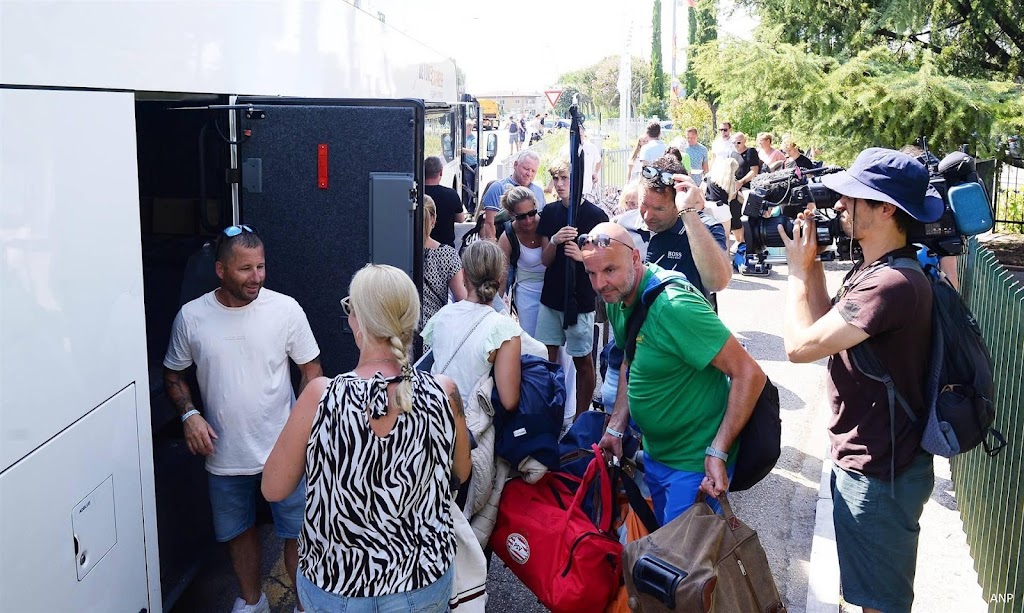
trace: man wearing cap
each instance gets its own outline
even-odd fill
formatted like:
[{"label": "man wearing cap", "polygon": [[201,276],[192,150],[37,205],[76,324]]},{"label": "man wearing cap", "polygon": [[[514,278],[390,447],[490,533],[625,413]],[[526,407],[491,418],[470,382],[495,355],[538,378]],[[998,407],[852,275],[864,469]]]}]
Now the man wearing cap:
[{"label": "man wearing cap", "polygon": [[844,600],[870,611],[911,611],[921,512],[933,488],[932,456],[920,449],[920,430],[902,410],[889,416],[886,386],[862,375],[852,364],[848,349],[866,342],[886,368],[911,409],[919,416],[926,415],[924,389],[930,352],[932,291],[922,270],[887,266],[893,258],[915,257],[916,249],[906,242],[911,221],[932,222],[941,217],[944,203],[929,183],[928,169],[912,157],[889,149],[873,148],[863,151],[849,170],[823,176],[822,183],[842,196],[836,207],[845,233],[860,243],[864,258],[850,271],[835,298],[829,299],[822,265],[816,258],[815,224],[810,214],[800,213],[791,238],[783,234],[789,266],[789,283],[784,331],[786,352],[792,362],[812,362],[829,356],[828,387],[832,412],[829,431],[831,445],[833,516]]}]

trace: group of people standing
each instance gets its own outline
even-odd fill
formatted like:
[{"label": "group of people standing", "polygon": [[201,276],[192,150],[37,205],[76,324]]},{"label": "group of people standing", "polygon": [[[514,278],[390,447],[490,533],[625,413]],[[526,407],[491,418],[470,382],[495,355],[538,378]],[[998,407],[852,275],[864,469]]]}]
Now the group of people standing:
[{"label": "group of people standing", "polygon": [[812,168],[815,164],[804,153],[793,136],[786,134],[782,137],[781,148],[775,149],[773,134],[766,132],[757,133],[756,148],[749,147],[747,134],[734,132],[730,121],[722,121],[718,128],[718,135],[712,142],[710,150],[699,141],[699,133],[696,127],[687,128],[685,141],[678,138],[668,145],[661,138],[661,126],[657,121],[649,124],[643,137],[638,140],[632,155],[628,172],[631,181],[637,180],[641,168],[663,154],[673,155],[705,193],[708,200],[728,206],[730,214],[729,229],[733,237],[730,253],[734,254],[745,241],[741,216],[746,194],[757,175],[787,168]]},{"label": "group of people standing", "polygon": [[[736,463],[737,439],[766,383],[765,374],[716,314],[715,295],[732,277],[723,225],[706,210],[709,198],[743,188],[763,166],[800,161],[799,147],[784,138],[784,161],[761,134],[759,152],[723,123],[709,169],[708,152],[688,131],[688,145],[671,153],[652,125],[635,181],[622,194],[623,213],[613,219],[584,199],[569,218],[570,163],[559,159],[547,168],[557,199],[548,203],[534,182],[540,159],[527,148],[517,155],[511,176],[490,186],[484,195],[480,238],[458,253],[454,247],[454,224],[464,216],[457,194],[430,181],[440,175],[439,159],[425,160],[424,288],[394,267],[368,264],[354,275],[339,308],[350,326],[359,357],[351,371],[324,378],[317,343],[297,301],[263,287],[267,267],[259,234],[246,224],[224,229],[216,243],[217,289],[185,305],[175,319],[164,364],[167,395],[179,410],[189,451],[205,456],[216,539],[227,544],[241,590],[234,612],[263,613],[270,609],[259,583],[259,544],[254,527],[256,488],[270,501],[288,572],[295,580],[300,610],[446,610],[457,581],[458,533],[468,514],[467,487],[478,475],[471,437],[470,409],[496,391],[497,411],[515,411],[520,402],[521,358],[526,352],[555,361],[564,350],[575,367],[575,397],[564,426],[592,406],[596,376],[593,349],[596,311],[600,305],[613,332],[603,405],[611,412],[600,448],[621,457],[623,435],[632,426],[642,432],[645,475],[658,521],[666,524],[692,505],[699,490],[715,498],[727,490]],[[920,512],[932,487],[930,456],[920,451],[909,418],[891,425],[874,410],[888,392],[853,368],[847,350],[865,341],[875,346],[901,387],[923,379],[929,347],[916,341],[930,330],[930,298],[924,278],[913,272],[879,269],[877,262],[905,251],[908,220],[933,221],[942,208],[928,192],[927,169],[905,154],[877,149],[865,151],[849,171],[828,175],[828,186],[843,196],[836,207],[848,235],[861,241],[867,261],[855,268],[835,300],[826,295],[811,216],[800,215],[794,237],[785,239],[791,279],[785,331],[786,354],[795,362],[830,357],[836,532],[845,598],[873,610],[910,610]],[[628,320],[649,287],[672,282],[652,303],[635,341],[635,354],[625,358]],[[428,373],[415,369],[411,362],[417,331],[434,356]],[[196,408],[184,370],[196,364],[203,409]],[[289,361],[302,373],[296,400],[289,376]],[[864,538],[860,526],[876,524],[878,538]],[[921,414],[924,398],[911,393],[907,400]],[[715,171],[727,159],[731,180]],[[724,152],[729,143],[744,161]],[[510,221],[495,225],[500,209]]]}]

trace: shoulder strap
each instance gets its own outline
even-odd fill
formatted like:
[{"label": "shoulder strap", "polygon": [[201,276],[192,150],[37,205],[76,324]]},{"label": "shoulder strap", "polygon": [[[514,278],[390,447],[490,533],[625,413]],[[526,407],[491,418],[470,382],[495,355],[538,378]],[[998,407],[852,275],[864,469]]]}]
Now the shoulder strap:
[{"label": "shoulder strap", "polygon": [[490,308],[488,311],[481,316],[469,330],[452,353],[445,365],[439,370],[437,374],[443,374],[453,360],[456,355],[458,355],[459,351],[478,326],[492,313],[497,313]]},{"label": "shoulder strap", "polygon": [[650,307],[667,286],[673,284],[680,283],[684,280],[679,277],[660,278],[655,276],[646,288],[641,289],[637,297],[637,302],[627,321],[627,334],[625,350],[625,360],[627,364],[631,364],[635,356],[637,336],[647,316]]},{"label": "shoulder strap", "polygon": [[510,267],[516,267],[520,254],[520,243],[510,220],[505,226],[505,234],[509,241],[511,248]]}]

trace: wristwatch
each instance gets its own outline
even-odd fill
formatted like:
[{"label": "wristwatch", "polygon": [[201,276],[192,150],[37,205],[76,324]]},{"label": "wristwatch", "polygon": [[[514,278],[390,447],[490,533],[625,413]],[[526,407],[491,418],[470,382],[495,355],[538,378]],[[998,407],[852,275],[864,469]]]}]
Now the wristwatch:
[{"label": "wristwatch", "polygon": [[708,446],[705,451],[705,455],[709,456],[714,457],[723,461],[723,462],[727,462],[728,458],[728,454],[719,450],[712,446]]}]

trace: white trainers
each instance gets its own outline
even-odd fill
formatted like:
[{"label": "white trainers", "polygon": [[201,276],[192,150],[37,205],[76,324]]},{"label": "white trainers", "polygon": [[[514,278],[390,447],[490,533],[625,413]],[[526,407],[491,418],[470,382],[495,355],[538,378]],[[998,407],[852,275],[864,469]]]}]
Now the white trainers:
[{"label": "white trainers", "polygon": [[231,613],[269,613],[270,609],[268,600],[265,593],[261,592],[259,601],[255,604],[247,604],[243,598],[238,598],[236,599]]}]

